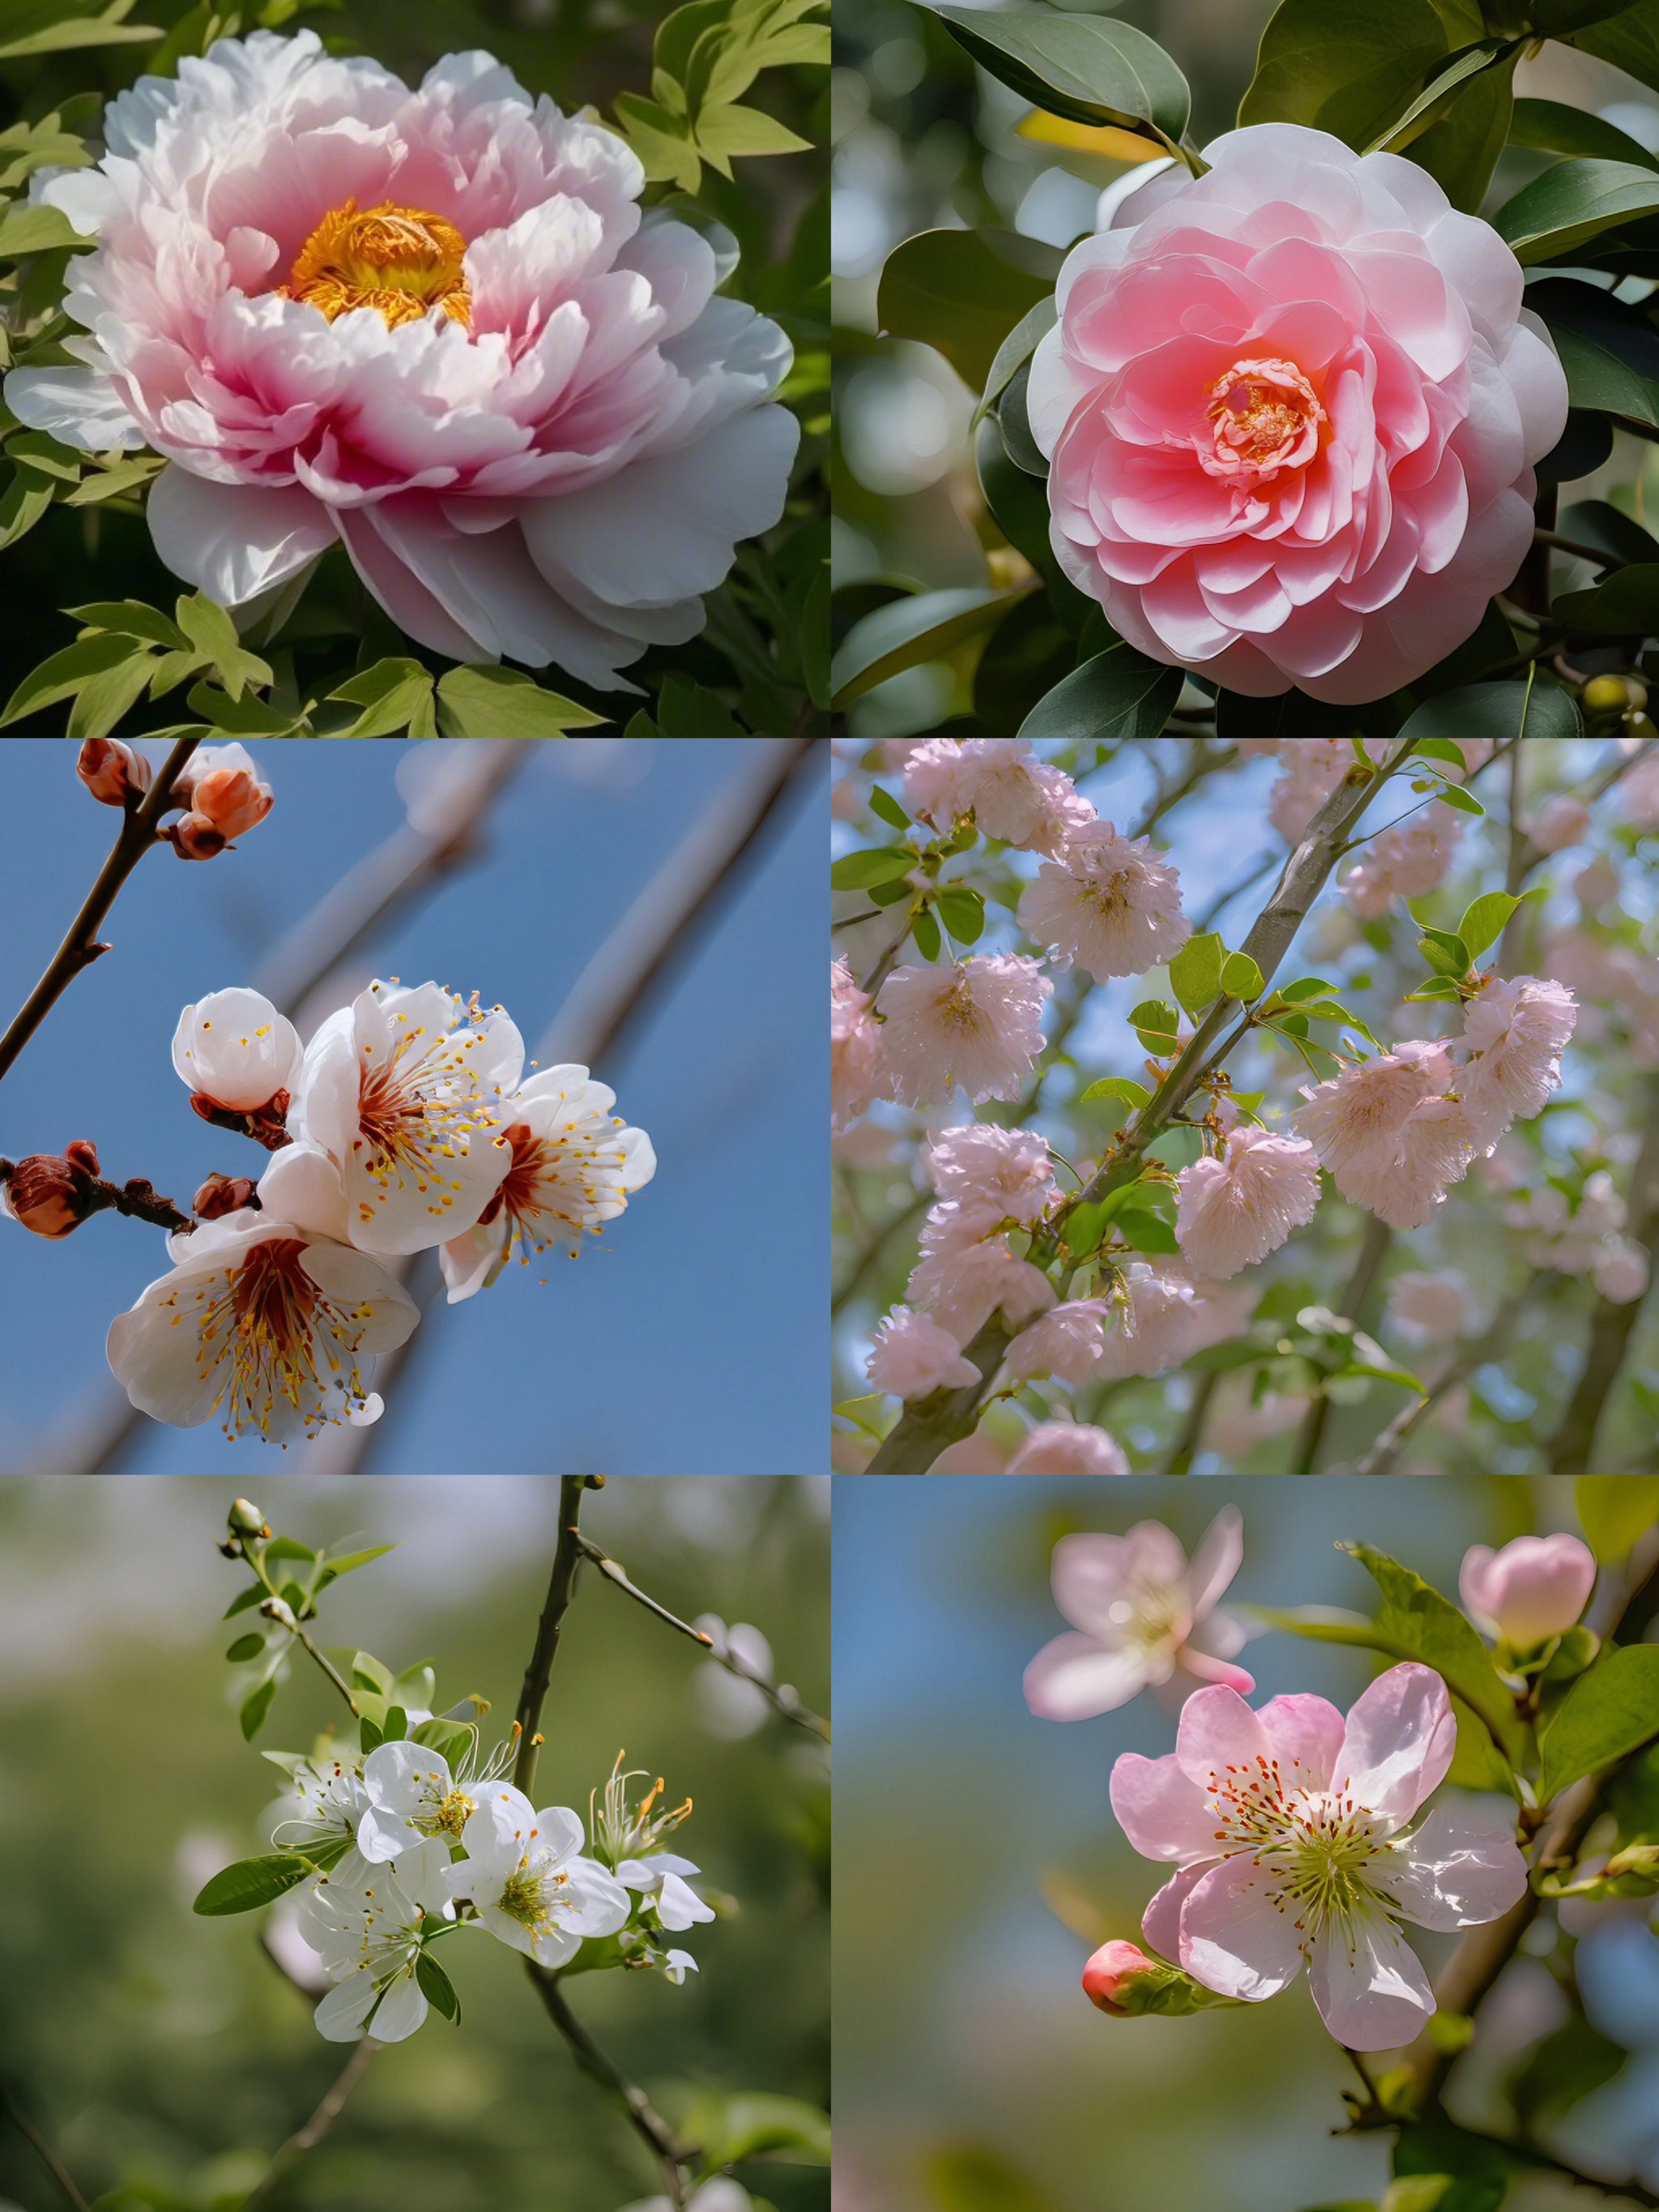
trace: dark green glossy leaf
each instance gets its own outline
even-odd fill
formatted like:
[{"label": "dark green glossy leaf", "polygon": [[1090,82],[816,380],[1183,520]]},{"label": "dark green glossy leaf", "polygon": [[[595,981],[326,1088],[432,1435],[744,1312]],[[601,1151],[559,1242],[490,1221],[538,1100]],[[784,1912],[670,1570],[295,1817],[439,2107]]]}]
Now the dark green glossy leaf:
[{"label": "dark green glossy leaf", "polygon": [[1503,205],[1492,218],[1493,225],[1525,265],[1571,260],[1575,251],[1608,229],[1659,213],[1659,175],[1652,169],[1626,162],[1577,159],[1553,166]]},{"label": "dark green glossy leaf", "polygon": [[1516,100],[1510,135],[1512,143],[1570,156],[1616,161],[1659,171],[1659,159],[1638,142],[1592,111],[1548,100],[1522,98]]},{"label": "dark green glossy leaf", "polygon": [[1241,125],[1285,120],[1329,131],[1358,151],[1395,125],[1420,89],[1426,76],[1446,60],[1451,42],[1431,0],[1346,0],[1336,9],[1325,0],[1281,0],[1262,33],[1255,73],[1238,110]]},{"label": "dark green glossy leaf", "polygon": [[1636,1749],[1659,1734],[1659,1645],[1644,1644],[1612,1648],[1572,1685],[1541,1734],[1540,1802],[1548,1802],[1571,1783]]},{"label": "dark green glossy leaf", "polygon": [[1552,680],[1540,676],[1532,684],[1529,697],[1524,678],[1474,684],[1438,694],[1417,708],[1403,726],[1400,735],[1417,739],[1445,737],[1509,738],[1521,734],[1525,713],[1524,734],[1528,737],[1577,737],[1583,729],[1576,699]]},{"label": "dark green glossy leaf", "polygon": [[1514,1756],[1523,1741],[1510,1694],[1498,1674],[1484,1644],[1462,1613],[1422,1577],[1377,1549],[1360,1542],[1338,1545],[1359,1561],[1376,1583],[1383,1599],[1374,1625],[1398,1656],[1417,1659],[1434,1668],[1491,1729],[1496,1739]]},{"label": "dark green glossy leaf", "polygon": [[1151,128],[1172,145],[1180,143],[1190,118],[1190,92],[1182,71],[1154,41],[1128,24],[1102,16],[1060,15],[1048,9],[995,12],[945,6],[936,9],[939,20],[976,62],[1036,107],[1087,124]]},{"label": "dark green glossy leaf", "polygon": [[892,675],[928,661],[947,657],[963,644],[994,626],[1022,595],[981,589],[961,589],[908,595],[882,606],[855,623],[833,658],[831,673],[834,702],[838,710]]},{"label": "dark green glossy leaf", "polygon": [[192,1911],[204,1917],[223,1917],[263,1907],[295,1887],[316,1870],[319,1855],[303,1856],[291,1852],[282,1852],[240,1861],[222,1870],[206,1883],[194,1900]]},{"label": "dark green glossy leaf", "polygon": [[416,1984],[432,2007],[455,2025],[459,2025],[461,2018],[460,2002],[448,1976],[429,1949],[422,1948],[418,1955],[416,1968]]},{"label": "dark green glossy leaf", "polygon": [[1552,613],[1570,632],[1593,636],[1644,636],[1659,632],[1659,562],[1640,562],[1620,568],[1594,586],[1560,596],[1553,604]]},{"label": "dark green glossy leaf", "polygon": [[[877,307],[878,326],[888,335],[924,342],[940,350],[975,392],[983,390],[1003,343],[1039,302],[1051,302],[1062,255],[1054,246],[1003,228],[952,229],[922,231],[904,240],[889,256],[881,271]],[[1001,380],[1004,385],[1018,362],[1011,361]]]},{"label": "dark green glossy leaf", "polygon": [[1163,730],[1181,692],[1182,672],[1152,661],[1121,641],[1088,659],[1037,703],[1017,733],[1023,738],[1084,741],[1153,737]]}]

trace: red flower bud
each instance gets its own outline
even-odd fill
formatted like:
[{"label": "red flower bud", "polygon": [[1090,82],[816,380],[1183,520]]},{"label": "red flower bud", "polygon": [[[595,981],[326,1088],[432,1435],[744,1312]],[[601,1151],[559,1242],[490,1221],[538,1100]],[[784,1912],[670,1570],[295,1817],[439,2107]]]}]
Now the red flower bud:
[{"label": "red flower bud", "polygon": [[256,1185],[247,1177],[228,1177],[216,1172],[210,1176],[194,1195],[191,1211],[201,1220],[213,1220],[255,1203]]},{"label": "red flower bud", "polygon": [[191,860],[204,860],[215,857],[224,849],[227,841],[225,835],[210,822],[191,811],[161,833],[171,842],[179,857]]},{"label": "red flower bud", "polygon": [[106,804],[122,806],[135,805],[151,783],[152,771],[149,762],[123,742],[108,739],[88,739],[82,744],[77,761],[77,773],[94,798]]},{"label": "red flower bud", "polygon": [[1086,1962],[1081,1978],[1083,1989],[1091,2000],[1101,2011],[1117,2016],[1125,2016],[1127,2007],[1118,2001],[1127,1984],[1145,1973],[1158,1972],[1157,1964],[1132,1942],[1124,1940],[1114,1940],[1099,1948]]},{"label": "red flower bud", "polygon": [[84,1140],[74,1140],[62,1155],[29,1155],[16,1164],[2,1194],[6,1209],[22,1227],[53,1240],[68,1235],[94,1210],[92,1182],[99,1172],[95,1147]]}]

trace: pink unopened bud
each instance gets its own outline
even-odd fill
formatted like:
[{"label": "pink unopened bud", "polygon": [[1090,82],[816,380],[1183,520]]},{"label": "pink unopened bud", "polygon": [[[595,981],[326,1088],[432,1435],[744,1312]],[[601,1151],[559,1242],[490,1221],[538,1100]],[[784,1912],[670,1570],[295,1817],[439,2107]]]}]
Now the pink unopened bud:
[{"label": "pink unopened bud", "polygon": [[1158,1972],[1157,1963],[1146,1956],[1135,1944],[1126,1940],[1112,1940],[1097,1949],[1086,1962],[1081,1978],[1084,1991],[1101,2011],[1117,2016],[1127,2016],[1127,2008],[1119,2001],[1126,1984],[1143,1975]]},{"label": "pink unopened bud", "polygon": [[252,759],[240,744],[200,749],[186,764],[174,787],[179,799],[187,803],[191,814],[228,842],[256,825],[269,811],[274,800],[270,787],[260,780]]},{"label": "pink unopened bud", "polygon": [[199,1220],[214,1220],[255,1203],[256,1184],[247,1177],[228,1177],[216,1172],[210,1176],[193,1197],[191,1211]]},{"label": "pink unopened bud", "polygon": [[149,762],[123,742],[111,739],[88,739],[82,744],[77,761],[77,773],[94,798],[106,804],[124,807],[137,803],[151,783],[152,771]]},{"label": "pink unopened bud", "polygon": [[5,1208],[21,1225],[38,1235],[55,1239],[69,1235],[92,1210],[92,1182],[100,1171],[95,1147],[86,1140],[75,1140],[66,1146],[64,1155],[33,1155],[19,1161],[12,1170],[3,1193]]},{"label": "pink unopened bud", "polygon": [[215,857],[224,849],[227,841],[225,835],[203,817],[190,812],[161,833],[170,842],[179,857],[190,860],[204,860]]},{"label": "pink unopened bud", "polygon": [[1518,1650],[1527,1650],[1576,1625],[1594,1586],[1596,1571],[1594,1555],[1581,1540],[1567,1533],[1544,1537],[1522,1536],[1496,1551],[1477,1545],[1465,1554],[1458,1583],[1463,1604],[1480,1626]]}]

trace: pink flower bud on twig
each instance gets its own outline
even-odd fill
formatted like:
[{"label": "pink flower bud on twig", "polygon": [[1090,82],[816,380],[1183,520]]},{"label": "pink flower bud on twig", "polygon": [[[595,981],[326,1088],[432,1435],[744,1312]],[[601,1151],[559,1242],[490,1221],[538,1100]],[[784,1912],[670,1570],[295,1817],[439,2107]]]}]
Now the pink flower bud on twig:
[{"label": "pink flower bud on twig", "polygon": [[246,1177],[228,1177],[216,1172],[210,1176],[193,1197],[191,1211],[201,1220],[215,1220],[241,1209],[259,1205],[255,1182]]},{"label": "pink flower bud on twig", "polygon": [[1081,1978],[1082,1987],[1091,2002],[1103,2012],[1119,2017],[1127,2016],[1127,2008],[1121,1999],[1128,1994],[1128,1984],[1136,1978],[1158,1972],[1157,1964],[1130,1941],[1115,1939],[1097,1948],[1086,1962]]},{"label": "pink flower bud on twig", "polygon": [[11,1170],[3,1189],[4,1207],[22,1227],[38,1235],[56,1239],[69,1235],[94,1209],[93,1185],[100,1170],[95,1147],[83,1140],[74,1140],[62,1155],[32,1155],[18,1162]]},{"label": "pink flower bud on twig", "polygon": [[190,830],[191,842],[200,842],[209,830],[217,833],[222,843],[230,842],[262,821],[274,802],[270,787],[260,780],[252,758],[239,743],[223,746],[203,748],[186,763],[175,785],[176,794],[190,811],[180,830],[193,823],[199,826]]},{"label": "pink flower bud on twig", "polygon": [[149,760],[119,740],[88,739],[82,744],[77,761],[77,773],[93,796],[102,803],[125,807],[136,806],[150,784],[153,772]]}]

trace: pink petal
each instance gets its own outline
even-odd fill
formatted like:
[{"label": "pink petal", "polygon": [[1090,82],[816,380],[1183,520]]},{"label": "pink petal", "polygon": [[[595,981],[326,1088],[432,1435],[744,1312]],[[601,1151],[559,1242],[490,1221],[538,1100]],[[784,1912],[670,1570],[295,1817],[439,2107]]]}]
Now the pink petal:
[{"label": "pink petal", "polygon": [[1024,1672],[1024,1686],[1028,1705],[1039,1716],[1060,1721],[1088,1717],[1118,1708],[1137,1694],[1152,1678],[1139,1654],[1105,1649],[1093,1636],[1072,1632],[1057,1638],[1036,1656]]},{"label": "pink petal", "polygon": [[1188,1570],[1188,1585],[1193,1614],[1198,1618],[1209,1613],[1231,1583],[1242,1564],[1243,1553],[1243,1516],[1235,1505],[1224,1506],[1194,1547]]},{"label": "pink petal", "polygon": [[1258,1717],[1279,1766],[1285,1794],[1297,1789],[1321,1790],[1326,1789],[1344,1740],[1345,1719],[1338,1709],[1324,1698],[1307,1692],[1274,1697],[1261,1708]]},{"label": "pink petal", "polygon": [[1411,2043],[1437,2007],[1424,1970],[1407,1942],[1380,1912],[1366,1920],[1329,1925],[1315,1938],[1310,1962],[1310,1981],[1316,2004],[1330,2033],[1350,2048],[1364,2051],[1390,2049]]},{"label": "pink petal", "polygon": [[1409,1661],[1391,1668],[1367,1687],[1348,1714],[1345,1740],[1334,1764],[1331,1788],[1351,1793],[1358,1802],[1396,1826],[1405,1823],[1444,1778],[1455,1747],[1455,1726],[1444,1680],[1431,1668]]},{"label": "pink petal", "polygon": [[1194,1886],[1181,1911],[1179,1957],[1182,1966],[1208,1989],[1255,2002],[1278,1994],[1300,1973],[1304,1960],[1297,1922],[1281,1896],[1279,1875],[1242,1853],[1216,1864]]},{"label": "pink petal", "polygon": [[1212,1790],[1231,1769],[1255,1768],[1270,1757],[1271,1745],[1260,1718],[1233,1689],[1217,1684],[1197,1691],[1185,1703],[1179,1718],[1176,1759],[1193,1785],[1200,1791]]},{"label": "pink petal", "polygon": [[1113,1813],[1135,1850],[1148,1859],[1185,1864],[1215,1855],[1215,1820],[1202,1794],[1184,1774],[1175,1754],[1150,1759],[1135,1753],[1122,1753],[1115,1763],[1109,1786]]},{"label": "pink petal", "polygon": [[1143,1934],[1156,1952],[1172,1962],[1178,1959],[1181,1936],[1181,1911],[1194,1887],[1203,1878],[1212,1862],[1180,1869],[1151,1899],[1142,1917]]},{"label": "pink petal", "polygon": [[329,513],[306,491],[294,485],[268,489],[213,483],[191,474],[174,463],[165,468],[150,486],[146,513],[157,553],[169,568],[225,606],[238,606],[294,576],[336,541]]},{"label": "pink petal", "polygon": [[1458,1929],[1497,1919],[1518,1901],[1527,1888],[1528,1869],[1510,1822],[1501,1818],[1443,1805],[1434,1808],[1413,1833],[1394,1847],[1370,1869],[1370,1881],[1390,1898],[1403,1917],[1419,1925],[1437,1929]]}]

